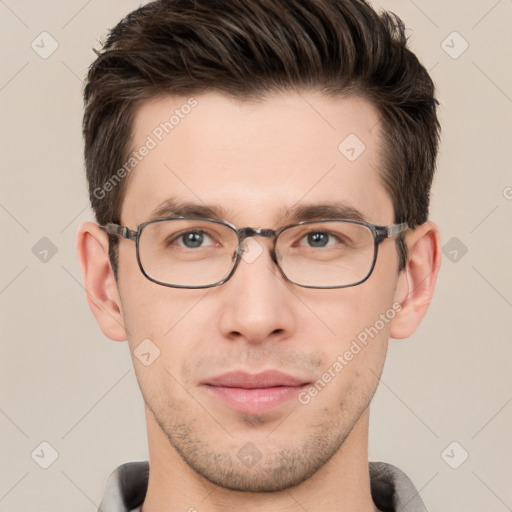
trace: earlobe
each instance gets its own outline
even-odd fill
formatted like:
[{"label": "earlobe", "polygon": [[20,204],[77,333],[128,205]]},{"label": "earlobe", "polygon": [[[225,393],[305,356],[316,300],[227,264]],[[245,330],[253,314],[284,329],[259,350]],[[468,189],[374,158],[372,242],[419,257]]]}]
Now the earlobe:
[{"label": "earlobe", "polygon": [[390,337],[397,339],[407,338],[413,334],[421,322],[427,311],[434,292],[441,262],[441,245],[439,229],[433,222],[428,221],[407,234],[406,241],[408,249],[408,257],[406,266],[400,274],[394,299],[402,305],[401,311],[396,315],[391,324]]},{"label": "earlobe", "polygon": [[81,225],[77,233],[76,250],[80,265],[88,302],[91,309],[103,333],[109,338],[116,341],[123,341],[127,339],[122,312],[120,298],[118,289],[108,255],[108,235],[96,224],[89,221]]}]

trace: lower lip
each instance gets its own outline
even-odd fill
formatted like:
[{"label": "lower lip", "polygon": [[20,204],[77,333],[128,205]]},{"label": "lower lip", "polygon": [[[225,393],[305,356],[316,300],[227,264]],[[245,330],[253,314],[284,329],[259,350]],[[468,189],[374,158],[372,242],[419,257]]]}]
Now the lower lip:
[{"label": "lower lip", "polygon": [[233,409],[239,412],[251,414],[257,414],[267,412],[296,397],[302,389],[306,388],[308,385],[298,386],[280,386],[265,388],[248,389],[242,388],[226,387],[207,385],[206,389],[211,393]]}]

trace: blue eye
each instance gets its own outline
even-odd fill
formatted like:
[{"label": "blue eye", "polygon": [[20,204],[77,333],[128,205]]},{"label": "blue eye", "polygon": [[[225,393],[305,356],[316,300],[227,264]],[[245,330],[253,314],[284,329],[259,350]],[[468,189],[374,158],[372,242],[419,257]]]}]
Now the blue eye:
[{"label": "blue eye", "polygon": [[193,230],[195,231],[187,231],[180,234],[174,237],[170,240],[168,245],[171,245],[176,242],[179,246],[191,249],[197,248],[204,247],[203,243],[208,241],[213,242],[209,235],[204,231]]},{"label": "blue eye", "polygon": [[329,235],[325,233],[321,232],[314,232],[316,233],[311,233],[306,236],[307,240],[310,245],[316,247],[325,247],[329,241]]},{"label": "blue eye", "polygon": [[335,236],[331,233],[324,231],[313,231],[302,237],[302,240],[307,240],[307,244],[311,247],[316,248],[322,248],[332,244],[340,241],[338,237]]}]

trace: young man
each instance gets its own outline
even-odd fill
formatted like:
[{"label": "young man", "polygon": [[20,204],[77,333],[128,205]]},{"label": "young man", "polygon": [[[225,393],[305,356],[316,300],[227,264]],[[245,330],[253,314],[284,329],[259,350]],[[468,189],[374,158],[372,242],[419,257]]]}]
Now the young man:
[{"label": "young man", "polygon": [[145,405],[150,461],[124,464],[110,476],[100,510],[158,512],[193,511],[425,511],[423,503],[407,475],[389,464],[368,462],[369,407],[383,368],[389,338],[405,338],[414,333],[425,314],[434,289],[440,262],[439,230],[428,218],[429,193],[437,154],[439,130],[432,80],[407,46],[402,22],[392,14],[377,14],[364,0],[160,0],[143,6],[117,24],[89,72],[85,93],[85,158],[92,206],[98,223],[87,222],[78,229],[77,249],[90,306],[104,334],[115,341],[127,340]]}]

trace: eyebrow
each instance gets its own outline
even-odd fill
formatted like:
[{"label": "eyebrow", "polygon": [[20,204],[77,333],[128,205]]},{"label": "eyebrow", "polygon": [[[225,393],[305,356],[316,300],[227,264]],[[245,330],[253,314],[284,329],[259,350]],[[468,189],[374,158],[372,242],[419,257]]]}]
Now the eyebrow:
[{"label": "eyebrow", "polygon": [[[277,216],[281,225],[309,220],[329,219],[331,220],[338,219],[342,219],[364,221],[366,220],[362,212],[355,208],[346,204],[339,202],[328,202],[324,203],[315,203],[296,205],[288,208],[284,206]],[[226,220],[231,217],[230,212],[225,208],[216,204],[209,205],[198,203],[182,201],[175,198],[169,198],[158,205],[150,214],[150,220],[166,217],[176,217],[209,218],[219,220]]]},{"label": "eyebrow", "polygon": [[183,201],[173,198],[169,198],[158,205],[150,214],[150,220],[163,217],[201,217],[222,220],[228,216],[228,211],[224,208],[218,205],[209,205]]}]

